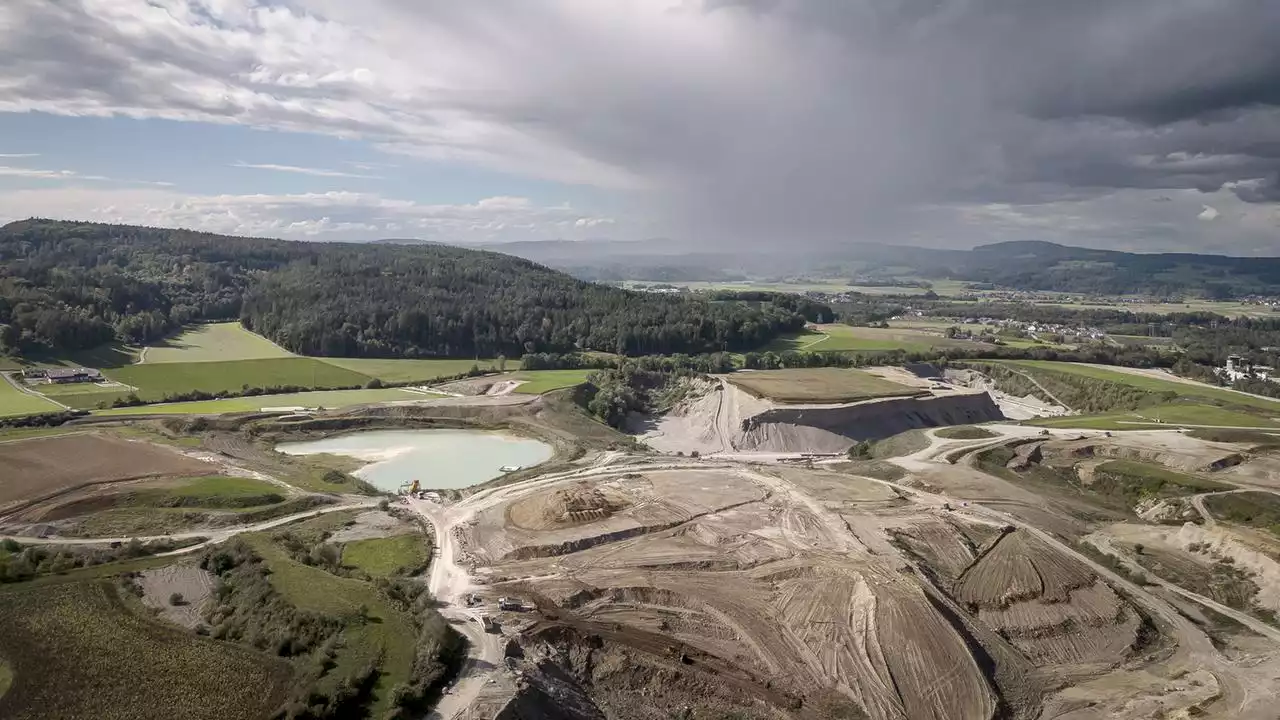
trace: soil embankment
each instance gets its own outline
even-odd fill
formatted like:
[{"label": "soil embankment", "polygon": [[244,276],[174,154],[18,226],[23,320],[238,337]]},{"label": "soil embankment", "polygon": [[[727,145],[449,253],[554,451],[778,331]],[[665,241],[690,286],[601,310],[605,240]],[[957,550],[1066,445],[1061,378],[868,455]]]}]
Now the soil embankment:
[{"label": "soil embankment", "polygon": [[741,421],[741,438],[734,444],[741,449],[774,452],[843,452],[858,441],[883,439],[912,429],[977,423],[1005,419],[988,394],[980,393],[880,400],[826,408],[793,408],[777,406]]},{"label": "soil embankment", "polygon": [[843,453],[859,441],[883,439],[911,429],[972,424],[1005,419],[987,392],[956,392],[908,398],[892,398],[840,404],[782,404],[754,397],[725,382],[658,418],[645,418],[632,426],[652,448],[665,452],[698,452],[702,454],[729,452],[796,453]]}]

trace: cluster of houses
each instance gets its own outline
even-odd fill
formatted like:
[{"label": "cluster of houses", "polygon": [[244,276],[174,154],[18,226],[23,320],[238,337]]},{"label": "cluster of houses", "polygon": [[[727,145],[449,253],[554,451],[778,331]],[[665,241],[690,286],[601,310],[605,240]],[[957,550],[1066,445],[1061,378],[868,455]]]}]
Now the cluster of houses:
[{"label": "cluster of houses", "polygon": [[[1096,327],[1076,326],[1052,323],[1039,323],[1008,319],[984,318],[966,318],[956,321],[961,325],[993,326],[1005,331],[1012,331],[1036,339],[1042,339],[1047,336],[1060,336],[1067,342],[1082,342],[1105,339],[1106,335],[1104,331]],[[975,334],[960,328],[957,337]]]},{"label": "cluster of houses", "polygon": [[1233,381],[1245,379],[1257,379],[1270,382],[1280,382],[1280,378],[1275,373],[1275,369],[1269,366],[1252,364],[1246,359],[1238,355],[1230,355],[1226,360],[1225,366],[1217,370],[1218,375],[1229,381]]},{"label": "cluster of houses", "polygon": [[88,368],[30,368],[22,371],[23,378],[29,382],[44,382],[50,384],[61,384],[90,382],[95,383],[100,382],[104,379],[99,370]]}]

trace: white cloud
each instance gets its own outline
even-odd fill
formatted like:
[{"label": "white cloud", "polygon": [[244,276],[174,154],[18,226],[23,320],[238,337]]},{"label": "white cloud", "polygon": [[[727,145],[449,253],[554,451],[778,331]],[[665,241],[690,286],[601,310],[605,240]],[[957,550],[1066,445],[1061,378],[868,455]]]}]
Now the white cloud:
[{"label": "white cloud", "polygon": [[19,190],[0,194],[0,223],[33,216],[167,227],[181,227],[226,234],[311,239],[354,240],[409,235],[446,242],[475,242],[576,237],[573,231],[608,223],[609,219],[586,216],[579,210],[566,205],[543,207],[523,198],[504,197],[486,198],[470,204],[425,204],[368,193],[341,191],[274,195],[260,194],[185,195],[168,190],[67,188]]},{"label": "white cloud", "polygon": [[9,177],[40,180],[84,181],[150,185],[161,187],[171,187],[172,183],[151,181],[123,179],[91,174],[87,175],[71,170],[54,170],[0,166],[0,177]]},{"label": "white cloud", "polygon": [[1212,221],[1217,219],[1220,215],[1219,211],[1213,207],[1205,204],[1201,213],[1196,217],[1203,221]]},{"label": "white cloud", "polygon": [[350,173],[334,170],[275,164],[256,164],[241,162],[236,162],[232,167],[273,171],[291,173],[319,177],[369,179],[383,179],[379,176]]},{"label": "white cloud", "polygon": [[39,154],[31,153],[0,153],[0,159],[19,159],[39,157]]}]

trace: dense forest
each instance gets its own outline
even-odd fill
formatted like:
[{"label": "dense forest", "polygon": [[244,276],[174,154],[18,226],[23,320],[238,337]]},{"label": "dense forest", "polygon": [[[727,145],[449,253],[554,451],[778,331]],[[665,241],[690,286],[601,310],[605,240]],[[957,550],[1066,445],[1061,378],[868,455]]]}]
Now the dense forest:
[{"label": "dense forest", "polygon": [[745,350],[760,346],[781,333],[798,330],[814,309],[781,302],[709,302],[704,299],[640,293],[584,282],[526,260],[495,253],[430,244],[413,246],[299,242],[222,236],[188,231],[29,219],[0,228],[0,352],[30,354],[74,351],[117,340],[138,343],[156,340],[193,321],[234,319],[292,351],[307,355],[389,357],[487,357],[537,352],[608,351],[627,355]]}]

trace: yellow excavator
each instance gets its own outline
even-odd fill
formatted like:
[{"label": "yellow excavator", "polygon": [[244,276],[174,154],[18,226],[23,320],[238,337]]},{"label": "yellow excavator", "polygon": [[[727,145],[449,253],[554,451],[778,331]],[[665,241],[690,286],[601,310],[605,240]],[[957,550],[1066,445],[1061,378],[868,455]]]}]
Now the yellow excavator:
[{"label": "yellow excavator", "polygon": [[412,483],[409,490],[409,494],[415,497],[420,490],[420,484],[419,480],[415,479]]}]

